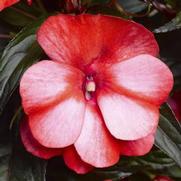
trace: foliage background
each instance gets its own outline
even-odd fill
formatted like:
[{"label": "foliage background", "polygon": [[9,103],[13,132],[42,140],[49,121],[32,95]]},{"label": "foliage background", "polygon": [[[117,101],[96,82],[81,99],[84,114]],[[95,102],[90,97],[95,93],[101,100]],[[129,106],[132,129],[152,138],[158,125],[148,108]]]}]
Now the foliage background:
[{"label": "foliage background", "polygon": [[109,179],[117,181],[122,179],[132,181],[141,180],[146,181],[153,180],[156,175],[166,175],[177,181],[181,180],[181,127],[169,106],[165,104],[161,107],[160,121],[156,137],[155,145],[150,153],[142,157],[122,157],[119,163],[112,167],[105,169],[96,169],[91,173],[83,176],[75,174],[64,165],[63,160],[59,157],[46,161],[35,157],[26,152],[19,138],[19,124],[24,114],[21,107],[18,90],[19,80],[24,71],[31,65],[46,56],[36,41],[35,34],[37,29],[46,18],[51,15],[59,12],[64,13],[79,13],[84,12],[97,14],[98,13],[109,14],[122,17],[133,20],[142,24],[155,33],[156,38],[160,47],[160,57],[171,69],[174,75],[175,82],[173,92],[181,89],[181,0],[121,0],[117,1],[101,0],[81,0],[82,4],[81,9],[75,5],[73,9],[68,9],[64,0],[35,0],[30,8],[25,1],[21,2],[0,12],[0,181],[73,181],[90,180],[99,181]]}]

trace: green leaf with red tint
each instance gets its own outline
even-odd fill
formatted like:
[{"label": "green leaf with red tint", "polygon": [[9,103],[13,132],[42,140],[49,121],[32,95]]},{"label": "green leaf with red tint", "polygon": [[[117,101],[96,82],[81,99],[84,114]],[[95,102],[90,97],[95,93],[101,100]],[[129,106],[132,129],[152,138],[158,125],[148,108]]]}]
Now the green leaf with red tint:
[{"label": "green leaf with red tint", "polygon": [[176,119],[169,107],[166,105],[164,105],[161,110],[159,126],[157,130],[155,144],[158,147],[163,151],[170,157],[181,167],[181,128],[180,124]]}]

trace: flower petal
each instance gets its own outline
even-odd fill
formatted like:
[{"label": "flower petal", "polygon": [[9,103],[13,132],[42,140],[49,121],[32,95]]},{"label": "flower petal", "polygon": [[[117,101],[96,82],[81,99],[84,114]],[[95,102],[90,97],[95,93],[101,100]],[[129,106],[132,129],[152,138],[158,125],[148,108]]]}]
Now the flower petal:
[{"label": "flower petal", "polygon": [[[28,114],[33,111],[37,111],[42,107],[46,107],[53,103],[51,102],[56,102],[65,97],[74,89],[75,90],[81,86],[80,80],[81,78],[82,73],[78,70],[74,68],[51,61],[42,61],[36,64],[35,64],[28,69],[24,74],[21,80],[20,85],[20,95],[21,93],[23,107],[26,113]],[[73,88],[69,91],[68,92],[70,86]]]},{"label": "flower petal", "polygon": [[150,55],[140,55],[130,59],[113,65],[110,69],[112,73],[114,83],[112,84],[117,85],[119,86],[115,88],[115,91],[121,90],[120,91],[121,94],[131,94],[131,96],[135,96],[155,104],[159,105],[165,101],[173,86],[173,76],[171,72],[165,64],[158,59]]},{"label": "flower petal", "polygon": [[60,14],[62,15],[53,16],[47,19],[40,28],[37,35],[38,42],[48,55],[50,57],[54,60],[66,63],[77,64],[81,65],[85,60],[85,64],[88,64],[93,59],[98,56],[100,48],[100,44],[101,42],[99,37],[97,32],[96,34],[95,23],[97,20],[96,16],[88,15],[81,15],[77,16],[67,15]]},{"label": "flower petal", "polygon": [[175,181],[170,178],[171,177],[161,175],[157,175],[153,180],[154,181]]},{"label": "flower petal", "polygon": [[141,156],[146,154],[150,151],[153,146],[154,142],[154,136],[155,138],[154,134],[151,134],[143,138],[137,140],[131,141],[120,141],[120,145],[121,155],[132,156]]},{"label": "flower petal", "polygon": [[33,136],[29,128],[27,120],[25,120],[21,122],[20,130],[21,138],[21,139],[27,151],[38,157],[45,159],[48,159],[55,156],[63,154],[62,153],[62,149],[50,148],[45,147],[40,144]]},{"label": "flower petal", "polygon": [[3,10],[3,9],[8,7],[20,1],[21,0],[0,0],[0,11]]},{"label": "flower petal", "polygon": [[84,110],[85,108],[83,100],[78,98],[70,97],[57,105],[33,114],[29,114],[29,122],[30,128],[34,137],[43,145],[47,147],[54,148],[60,148],[68,146],[74,143],[80,134],[83,122]]},{"label": "flower petal", "polygon": [[83,127],[81,133],[79,137],[75,143],[75,147],[82,160],[87,163],[96,167],[107,167],[112,165],[116,163],[119,159],[119,147],[117,144],[117,142],[110,134],[101,118],[101,116],[98,112],[98,110],[94,107],[96,106],[89,104],[87,104],[85,114]]},{"label": "flower petal", "polygon": [[101,33],[103,41],[100,56],[97,58],[101,61],[98,61],[102,63],[104,62],[108,63],[119,62],[126,59],[142,54],[149,54],[154,56],[158,56],[159,49],[158,45],[152,33],[141,25],[132,21],[127,20],[119,18],[117,18],[109,16],[101,16],[100,20],[101,26]]},{"label": "flower petal", "polygon": [[149,54],[156,56],[158,53],[158,46],[154,38],[153,34],[146,29],[142,26],[134,22],[115,17],[102,15],[97,15],[83,14],[75,16],[73,15],[61,15],[49,17],[43,24],[40,28],[37,35],[38,42],[52,60],[54,60],[78,66],[79,68],[90,63],[95,60],[103,62],[115,62],[132,57],[138,55],[142,53]]},{"label": "flower petal", "polygon": [[149,104],[141,102],[138,101],[128,97],[111,92],[106,94],[107,93],[100,92],[98,96],[98,104],[102,113],[105,122],[107,127],[113,136],[117,138],[117,139],[126,140],[136,140],[144,137],[148,135],[153,132],[156,128],[158,124],[159,114],[158,108]]},{"label": "flower petal", "polygon": [[93,168],[92,166],[82,161],[80,157],[76,151],[74,147],[75,146],[71,146],[71,147],[66,148],[63,154],[63,157],[66,164],[69,168],[73,170],[77,173],[80,174],[85,174],[92,170]]}]

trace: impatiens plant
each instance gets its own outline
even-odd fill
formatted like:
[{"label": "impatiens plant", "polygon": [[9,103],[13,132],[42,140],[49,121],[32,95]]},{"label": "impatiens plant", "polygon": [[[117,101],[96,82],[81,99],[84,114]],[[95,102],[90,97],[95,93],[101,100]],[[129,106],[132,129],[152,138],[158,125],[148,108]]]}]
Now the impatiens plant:
[{"label": "impatiens plant", "polygon": [[[133,22],[109,16],[84,14],[79,16],[63,15],[52,16],[46,20],[40,28],[37,34],[37,39],[40,44],[52,61],[44,60],[34,65],[27,70],[23,76],[20,83],[20,92],[22,99],[22,104],[25,112],[28,116],[28,124],[31,131],[30,137],[33,137],[42,145],[49,148],[64,148],[63,155],[68,166],[78,172],[87,172],[90,168],[82,170],[83,164],[80,168],[76,165],[80,162],[78,159],[72,159],[71,154],[79,156],[82,161],[92,166],[101,168],[110,166],[118,162],[120,155],[126,155],[133,156],[146,154],[153,147],[155,132],[158,124],[159,116],[159,107],[166,99],[173,85],[173,80],[172,75],[168,68],[159,60],[153,56],[158,55],[158,46],[152,34],[140,25]],[[28,137],[24,138],[24,131],[27,132],[28,127],[21,129],[23,141],[27,149],[33,153],[39,149],[26,141]],[[39,157],[44,150],[43,148],[39,150]],[[67,151],[67,146],[71,146]]]},{"label": "impatiens plant", "polygon": [[[153,32],[165,32],[179,27],[181,4],[175,0],[163,2],[155,0],[151,1],[128,0],[112,1],[77,0],[63,1],[35,0],[31,6],[32,1],[25,1],[0,1],[0,41],[0,73],[0,180],[7,181],[65,181],[87,181],[125,180],[130,181],[141,180],[150,181],[168,178],[176,181],[181,179],[181,127],[179,120],[180,100],[175,95],[180,89],[179,55],[170,52],[178,48],[176,41],[181,42],[180,32],[171,42],[170,38],[167,43],[163,34],[153,34]],[[166,44],[172,45],[166,51]]]}]

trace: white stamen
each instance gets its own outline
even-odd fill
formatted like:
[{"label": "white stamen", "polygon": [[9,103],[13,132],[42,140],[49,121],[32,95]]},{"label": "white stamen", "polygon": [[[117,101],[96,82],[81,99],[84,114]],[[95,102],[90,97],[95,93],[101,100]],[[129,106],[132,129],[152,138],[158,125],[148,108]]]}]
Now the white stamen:
[{"label": "white stamen", "polygon": [[87,81],[86,87],[86,91],[89,92],[95,92],[96,88],[96,85],[94,81],[89,81],[88,83]]}]

